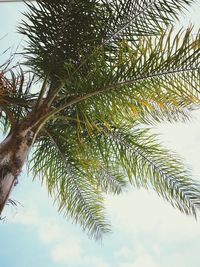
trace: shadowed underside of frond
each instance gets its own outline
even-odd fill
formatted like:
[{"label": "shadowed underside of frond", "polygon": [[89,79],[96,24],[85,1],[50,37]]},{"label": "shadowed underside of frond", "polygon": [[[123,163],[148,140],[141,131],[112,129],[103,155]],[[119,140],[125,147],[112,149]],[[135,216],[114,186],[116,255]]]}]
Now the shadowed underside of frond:
[{"label": "shadowed underside of frond", "polygon": [[37,5],[27,3],[29,12],[25,14],[28,20],[24,20],[19,29],[20,32],[28,37],[28,45],[26,49],[30,64],[39,73],[49,73],[60,76],[63,71],[64,64],[68,61],[72,62],[76,65],[79,65],[83,57],[88,57],[91,52],[103,46],[114,51],[118,49],[115,43],[125,39],[134,43],[138,41],[141,36],[159,35],[163,28],[172,24],[173,20],[177,18],[177,10],[183,10],[194,1],[190,0],[142,0],[138,1],[126,0],[119,1],[117,0],[111,1],[105,0],[99,1],[91,0],[79,1],[61,0],[57,1],[45,0],[37,0]]}]

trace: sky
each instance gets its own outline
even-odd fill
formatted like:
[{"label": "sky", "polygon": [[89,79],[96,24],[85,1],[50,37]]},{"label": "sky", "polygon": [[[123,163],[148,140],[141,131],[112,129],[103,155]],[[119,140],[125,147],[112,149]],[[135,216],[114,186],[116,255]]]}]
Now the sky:
[{"label": "sky", "polygon": [[[63,218],[61,214],[58,214],[52,200],[48,196],[45,186],[41,186],[39,179],[32,182],[32,177],[24,170],[20,177],[18,185],[13,192],[12,197],[21,203],[16,210],[14,207],[7,207],[5,221],[0,224],[0,238],[1,242],[0,257],[1,261],[0,266],[5,267],[80,267],[185,267],[198,267],[200,260],[200,222],[195,221],[194,218],[185,216],[173,208],[154,193],[150,191],[132,189],[120,196],[107,196],[106,201],[106,209],[107,215],[112,225],[112,233],[105,236],[100,244],[96,242],[83,233],[80,227],[71,223],[70,219]],[[184,124],[180,123],[172,124],[162,124],[154,128],[154,131],[160,134],[160,139],[165,145],[179,153],[192,171],[194,178],[200,180],[200,166],[199,162],[200,148],[200,111],[195,111],[191,122]],[[0,5],[0,38],[5,36],[0,42],[0,60],[4,60],[7,55],[1,55],[6,48],[10,47],[13,52],[22,40],[21,36],[16,33],[16,26],[22,18],[21,12],[25,9],[23,3],[8,3]],[[181,22],[185,25],[191,22],[195,23],[197,28],[200,26],[199,14],[200,10],[200,0],[197,5],[193,6]]]}]

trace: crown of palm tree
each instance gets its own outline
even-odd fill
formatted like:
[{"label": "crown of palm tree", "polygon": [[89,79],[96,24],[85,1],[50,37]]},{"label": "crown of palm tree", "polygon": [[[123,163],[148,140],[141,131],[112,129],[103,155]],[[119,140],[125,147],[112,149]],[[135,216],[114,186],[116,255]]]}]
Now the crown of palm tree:
[{"label": "crown of palm tree", "polygon": [[137,187],[153,188],[156,192],[185,213],[195,215],[200,202],[200,189],[198,184],[193,181],[179,158],[172,152],[162,147],[156,139],[144,125],[165,121],[187,120],[194,105],[199,104],[199,92],[200,70],[199,59],[200,45],[199,34],[192,36],[192,27],[175,33],[172,26],[173,20],[177,18],[177,10],[182,10],[194,1],[182,0],[142,0],[138,1],[122,0],[86,0],[82,1],[72,0],[36,0],[37,4],[26,3],[28,10],[25,14],[26,19],[22,22],[19,31],[27,37],[27,44],[24,55],[27,59],[26,63],[34,74],[42,83],[41,89],[36,93],[32,93],[30,80],[26,81],[26,76],[21,70],[19,75],[12,73],[11,80],[2,75],[1,81],[0,106],[3,111],[0,120],[5,129],[11,128],[31,114],[38,113],[37,119],[32,126],[36,134],[35,147],[31,161],[33,171],[47,186],[48,190],[58,203],[60,211],[71,217],[97,238],[109,230],[109,226],[104,217],[103,200],[103,193],[111,192],[119,194],[130,183]]}]

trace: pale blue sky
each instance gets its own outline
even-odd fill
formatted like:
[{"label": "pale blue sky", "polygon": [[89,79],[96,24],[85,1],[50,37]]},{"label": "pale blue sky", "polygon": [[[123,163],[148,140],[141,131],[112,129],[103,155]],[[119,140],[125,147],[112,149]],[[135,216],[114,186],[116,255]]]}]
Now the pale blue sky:
[{"label": "pale blue sky", "polygon": [[[39,181],[32,183],[31,176],[24,171],[20,178],[19,184],[13,193],[13,198],[21,202],[23,207],[19,206],[17,210],[8,207],[7,214],[7,219],[0,227],[1,247],[0,251],[1,267],[8,267],[55,267],[155,267],[198,267],[200,260],[200,225],[193,218],[187,217],[174,209],[152,192],[147,192],[143,190],[133,190],[119,197],[108,197],[106,203],[108,216],[112,224],[113,233],[105,237],[102,244],[96,243],[85,235],[79,227],[71,224],[70,220],[65,219],[57,213],[44,187],[42,188]],[[195,112],[195,119],[189,124],[163,125],[154,130],[161,133],[163,142],[181,154],[192,168],[194,176],[200,180],[200,167],[199,163],[200,147],[200,112]],[[0,37],[8,34],[0,43],[0,54],[8,47],[17,47],[22,38],[16,34],[16,24],[21,18],[20,12],[23,8],[23,4],[0,4]],[[195,22],[197,29],[200,25],[199,17],[200,7],[196,7],[187,12],[186,20]]]}]

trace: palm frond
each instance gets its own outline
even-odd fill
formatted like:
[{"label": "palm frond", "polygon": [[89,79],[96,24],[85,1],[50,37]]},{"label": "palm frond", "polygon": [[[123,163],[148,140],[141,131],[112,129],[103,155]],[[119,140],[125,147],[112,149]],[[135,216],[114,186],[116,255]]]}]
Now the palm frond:
[{"label": "palm frond", "polygon": [[[125,124],[113,124],[107,127],[99,121],[98,130],[88,131],[88,126],[83,124],[80,131],[77,127],[76,121],[66,122],[58,119],[48,126],[48,134],[44,132],[44,136],[33,158],[34,165],[34,171],[41,173],[44,181],[46,181],[50,193],[56,194],[58,200],[60,204],[60,208],[65,213],[70,215],[83,225],[94,223],[96,217],[88,216],[84,224],[83,216],[89,212],[86,207],[88,205],[91,210],[93,205],[99,201],[95,199],[96,189],[100,194],[103,192],[111,192],[118,193],[127,188],[128,182],[127,177],[129,178],[129,182],[136,187],[152,188],[162,197],[168,201],[175,207],[187,214],[191,214],[195,216],[200,204],[200,185],[191,179],[188,171],[183,165],[182,160],[178,156],[161,146],[154,135],[150,134],[148,129],[140,128],[142,126],[136,122],[132,127]],[[49,142],[53,139],[54,147],[49,146]],[[56,146],[59,146],[60,153],[55,152]],[[82,207],[81,214],[79,214],[80,205]],[[97,231],[93,224],[92,230]],[[82,203],[82,197],[87,201]],[[73,203],[72,207],[69,203]]]},{"label": "palm frond", "polygon": [[31,90],[33,79],[32,75],[28,72],[23,71],[21,67],[20,66],[16,67],[14,72],[12,68],[11,69],[6,69],[2,70],[2,73],[0,83],[1,84],[0,108],[2,111],[2,124],[4,128],[4,133],[10,128],[14,127],[17,122],[28,114],[34,105],[34,102],[37,96],[37,94],[32,93]]},{"label": "palm frond", "polygon": [[53,113],[63,112],[72,106],[78,105],[77,108],[87,115],[94,117],[96,113],[98,117],[105,117],[114,115],[123,118],[130,117],[131,112],[135,120],[140,118],[144,121],[153,120],[159,121],[163,119],[171,120],[188,119],[188,113],[186,112],[199,103],[200,65],[199,57],[200,53],[200,49],[199,34],[191,41],[192,32],[190,28],[185,32],[178,32],[174,37],[172,30],[163,33],[158,37],[141,38],[140,42],[135,46],[128,44],[125,40],[121,44],[121,48],[118,54],[112,55],[113,63],[109,64],[106,58],[98,52],[88,65],[83,66],[85,75],[81,76],[82,70],[73,76],[73,71],[68,69],[69,77],[56,99],[58,108]]},{"label": "palm frond", "polygon": [[123,0],[117,1],[119,0],[110,1],[104,0],[110,7],[110,15],[113,19],[111,21],[110,29],[109,35],[105,41],[107,43],[111,42],[117,39],[125,39],[129,40],[134,41],[138,40],[138,36],[156,35],[160,33],[160,30],[169,25],[177,18],[178,20],[177,9],[179,12],[185,10],[193,1],[189,0],[181,0],[177,1],[171,0],[138,0],[140,1]]},{"label": "palm frond", "polygon": [[190,176],[188,172],[183,166],[182,161],[178,159],[178,156],[161,147],[153,135],[148,134],[147,129],[140,129],[136,128],[128,131],[127,128],[114,128],[109,131],[107,129],[107,134],[99,134],[97,142],[102,152],[103,150],[102,157],[105,157],[106,161],[110,159],[113,161],[113,169],[119,164],[124,169],[125,169],[130,181],[134,186],[139,187],[152,188],[160,195],[181,211],[196,216],[196,212],[199,207],[200,201],[200,185],[189,178]]},{"label": "palm frond", "polygon": [[[103,208],[103,198],[101,192],[98,187],[98,183],[94,179],[84,163],[82,165],[75,152],[77,148],[75,143],[67,141],[67,139],[65,144],[65,138],[70,139],[72,138],[67,131],[67,136],[63,135],[66,134],[63,128],[59,133],[57,127],[56,132],[52,129],[48,131],[45,129],[46,136],[41,139],[34,154],[32,159],[33,163],[33,172],[41,177],[44,183],[46,182],[48,190],[58,204],[58,208],[65,216],[69,215],[75,222],[80,224],[84,230],[86,230],[89,234],[97,239],[101,238],[102,234],[108,232],[109,226],[105,219]],[[74,151],[70,154],[70,149]]]},{"label": "palm frond", "polygon": [[62,75],[65,62],[69,60],[72,64],[78,65],[82,55],[90,54],[94,48],[100,44],[105,35],[105,28],[107,25],[107,20],[102,12],[101,4],[97,1],[92,0],[78,1],[68,0],[46,1],[38,0],[36,5],[27,2],[29,12],[25,14],[26,19],[20,24],[19,31],[28,37],[28,47],[26,47],[26,52],[30,61],[29,62],[31,66],[35,66],[37,71],[40,73],[42,72],[49,73],[53,75]]},{"label": "palm frond", "polygon": [[28,37],[28,45],[26,48],[26,55],[28,55],[29,65],[40,75],[49,73],[53,75],[55,80],[56,75],[62,75],[65,62],[69,61],[78,66],[83,57],[87,57],[94,51],[102,46],[106,49],[114,51],[117,49],[116,45],[113,41],[126,39],[133,42],[138,41],[138,37],[159,34],[164,25],[170,24],[177,16],[177,12],[189,6],[194,1],[188,0],[141,0],[137,1],[127,0],[115,0],[111,1],[105,0],[92,0],[79,1],[61,0],[53,1],[49,0],[45,1],[41,0],[37,0],[37,5],[27,3],[29,11],[24,14],[26,18],[20,25],[19,32]]}]

